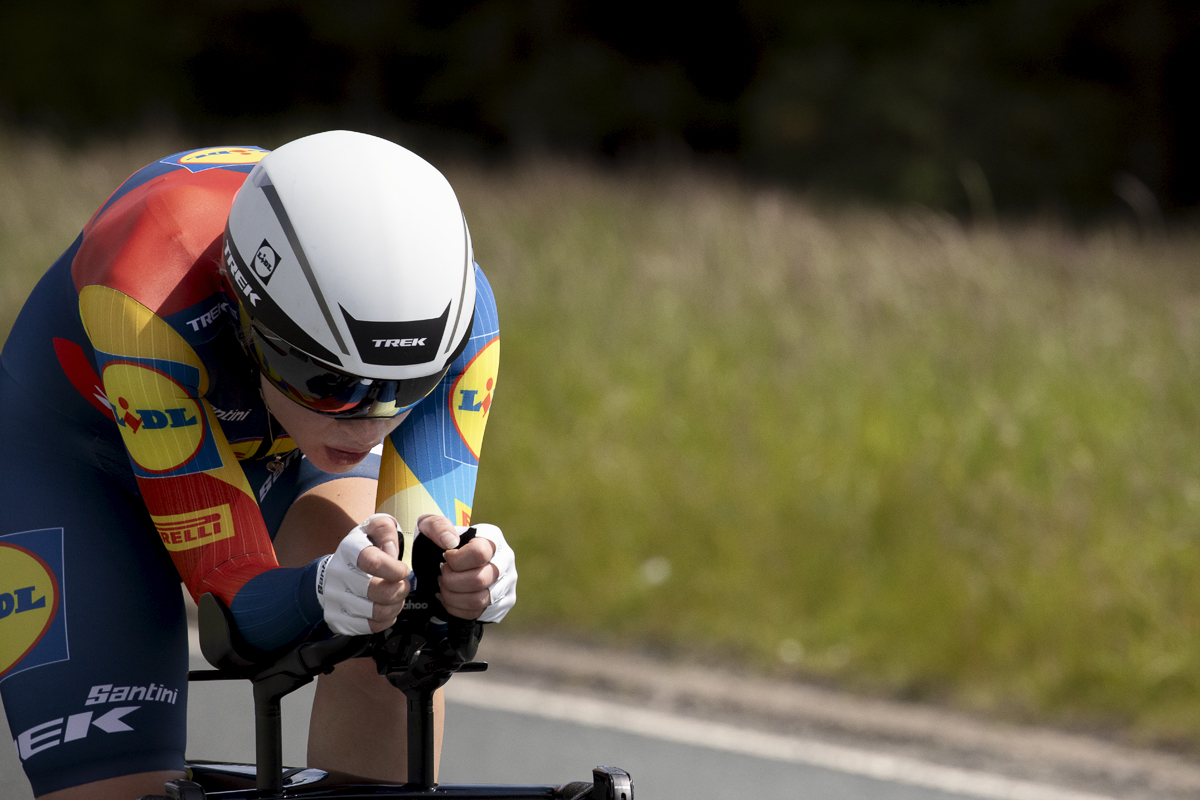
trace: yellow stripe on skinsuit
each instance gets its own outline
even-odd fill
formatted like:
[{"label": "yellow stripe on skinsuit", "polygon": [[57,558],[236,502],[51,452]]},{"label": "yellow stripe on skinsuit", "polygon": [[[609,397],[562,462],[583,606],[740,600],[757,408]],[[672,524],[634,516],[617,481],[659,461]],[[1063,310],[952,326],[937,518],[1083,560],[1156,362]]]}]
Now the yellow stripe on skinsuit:
[{"label": "yellow stripe on skinsuit", "polygon": [[236,442],[230,445],[235,456],[239,461],[247,459],[256,452],[263,439],[250,439]]},{"label": "yellow stripe on skinsuit", "polygon": [[200,372],[199,392],[201,396],[207,393],[209,377],[203,363],[186,341],[167,323],[142,304],[117,290],[102,285],[88,285],[81,290],[79,298],[81,319],[91,343],[96,349],[113,355],[160,359],[190,365]]},{"label": "yellow stripe on skinsuit", "polygon": [[405,534],[405,553],[403,559],[410,563],[407,559],[411,556],[411,534],[415,533],[417,519],[424,514],[444,515],[445,513],[401,458],[390,439],[385,438],[377,491],[377,511],[390,514],[396,518]]},{"label": "yellow stripe on skinsuit", "polygon": [[[231,443],[234,453],[239,461],[247,460],[257,452],[263,440],[259,439],[249,439]],[[290,436],[283,436],[276,439],[272,446],[263,458],[274,455],[282,455],[298,449]]]},{"label": "yellow stripe on skinsuit", "polygon": [[[80,315],[90,340],[96,349],[113,355],[166,360],[191,366],[198,370],[200,378],[199,392],[202,397],[208,386],[208,375],[203,363],[186,341],[167,323],[141,303],[110,287],[89,284],[80,291]],[[187,429],[165,429],[153,438],[160,440],[148,446],[127,425],[121,429],[123,438],[132,451],[144,451],[147,458],[162,468],[169,469],[173,462],[181,462],[194,445]],[[147,370],[145,375],[137,375],[137,370],[117,368],[110,379],[108,369],[102,378],[115,414],[122,415],[116,390],[125,386],[108,386],[120,381],[122,371],[129,377],[136,376],[130,389],[141,389],[138,399],[129,398],[135,408],[153,405],[146,400],[161,401],[160,406],[175,400],[178,387],[156,378]],[[232,448],[227,441],[220,424],[208,401],[199,400],[224,465],[205,473],[236,488],[253,500],[254,494]]]},{"label": "yellow stripe on skinsuit", "polygon": [[276,439],[266,456],[286,454],[298,448],[290,436],[285,435]]},{"label": "yellow stripe on skinsuit", "polygon": [[209,470],[205,474],[222,481],[237,488],[249,497],[257,506],[257,499],[239,462],[233,447],[229,444],[210,403],[204,399],[203,404],[209,425],[213,432],[213,436],[223,463],[222,467],[214,470]]}]

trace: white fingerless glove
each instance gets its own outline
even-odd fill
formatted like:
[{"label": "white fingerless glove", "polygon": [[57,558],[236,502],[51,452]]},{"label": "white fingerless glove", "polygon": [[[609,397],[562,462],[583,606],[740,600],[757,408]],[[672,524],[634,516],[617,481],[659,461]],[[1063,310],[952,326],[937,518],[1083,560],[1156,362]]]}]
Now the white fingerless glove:
[{"label": "white fingerless glove", "polygon": [[324,619],[330,629],[339,634],[362,635],[371,633],[369,624],[373,614],[373,602],[366,598],[371,576],[357,567],[358,556],[365,548],[373,546],[365,532],[367,525],[374,519],[380,516],[395,518],[385,514],[375,514],[353,529],[345,536],[333,554],[325,557],[319,565],[317,573],[317,597],[324,610]]},{"label": "white fingerless glove", "polygon": [[[506,541],[501,531],[497,526],[489,524],[474,524],[476,536],[491,541],[495,546],[495,551],[489,562],[498,568],[499,575],[489,588],[490,604],[478,619],[482,622],[499,622],[515,604],[516,594],[517,572],[515,566],[515,553]],[[455,528],[460,536],[466,531],[466,527]]]}]

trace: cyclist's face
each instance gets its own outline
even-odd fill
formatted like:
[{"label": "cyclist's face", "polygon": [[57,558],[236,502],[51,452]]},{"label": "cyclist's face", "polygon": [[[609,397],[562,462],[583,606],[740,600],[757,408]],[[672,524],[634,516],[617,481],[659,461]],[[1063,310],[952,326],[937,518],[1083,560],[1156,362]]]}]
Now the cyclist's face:
[{"label": "cyclist's face", "polygon": [[260,378],[264,398],[269,409],[308,459],[323,471],[336,474],[346,472],[363,460],[371,449],[382,442],[409,415],[407,411],[393,418],[383,419],[342,420],[328,417],[306,409],[288,398],[264,378]]}]

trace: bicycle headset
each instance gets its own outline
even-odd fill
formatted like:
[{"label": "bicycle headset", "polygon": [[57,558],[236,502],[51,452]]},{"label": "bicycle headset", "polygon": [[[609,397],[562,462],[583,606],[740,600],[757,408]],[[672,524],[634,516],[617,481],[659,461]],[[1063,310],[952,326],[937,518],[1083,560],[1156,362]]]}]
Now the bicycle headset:
[{"label": "bicycle headset", "polygon": [[256,165],[234,197],[224,236],[222,272],[243,347],[267,379],[290,399],[312,411],[335,418],[392,418],[415,405],[436,387],[468,343],[474,315],[476,288],[472,244],[464,215],[446,178],[428,162],[397,144],[361,133],[334,131],[303,137],[270,152]]}]

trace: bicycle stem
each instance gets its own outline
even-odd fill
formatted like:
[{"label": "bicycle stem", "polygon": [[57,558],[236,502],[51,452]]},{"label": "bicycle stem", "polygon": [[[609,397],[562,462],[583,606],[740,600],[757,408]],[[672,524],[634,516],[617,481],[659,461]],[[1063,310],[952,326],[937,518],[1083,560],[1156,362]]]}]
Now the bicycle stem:
[{"label": "bicycle stem", "polygon": [[405,690],[407,701],[407,783],[426,789],[436,786],[434,707],[433,696],[436,690],[421,686]]},{"label": "bicycle stem", "polygon": [[255,721],[256,729],[256,788],[265,795],[273,797],[282,793],[283,785],[283,778],[281,718],[281,704],[279,696],[269,697],[266,691],[260,692],[264,685],[257,682],[254,686]]}]

